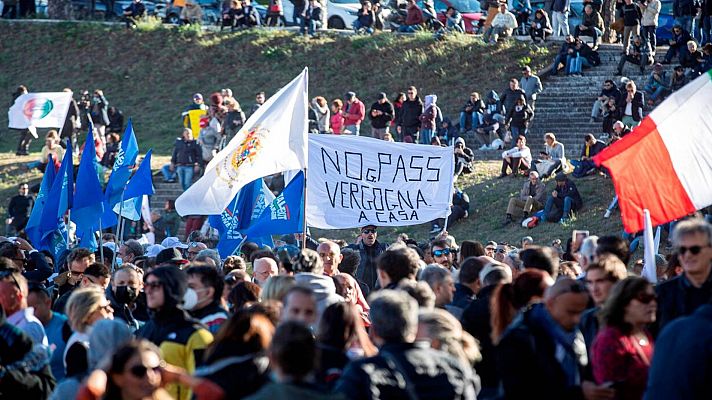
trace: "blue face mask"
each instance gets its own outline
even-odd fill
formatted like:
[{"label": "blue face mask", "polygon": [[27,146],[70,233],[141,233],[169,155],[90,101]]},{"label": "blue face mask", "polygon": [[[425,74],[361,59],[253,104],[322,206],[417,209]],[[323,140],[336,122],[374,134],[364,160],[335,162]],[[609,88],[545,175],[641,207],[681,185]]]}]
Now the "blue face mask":
[{"label": "blue face mask", "polygon": [[123,262],[122,258],[117,256],[116,259],[116,264],[117,266],[121,266]]}]

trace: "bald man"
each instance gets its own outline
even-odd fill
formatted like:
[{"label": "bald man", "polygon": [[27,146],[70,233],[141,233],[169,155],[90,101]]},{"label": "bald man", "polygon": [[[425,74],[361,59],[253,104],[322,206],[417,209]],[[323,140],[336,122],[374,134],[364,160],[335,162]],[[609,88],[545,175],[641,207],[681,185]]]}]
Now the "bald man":
[{"label": "bald man", "polygon": [[253,282],[262,287],[267,280],[272,276],[278,275],[278,268],[277,264],[274,259],[268,257],[264,257],[255,260],[253,264]]},{"label": "bald man", "polygon": [[325,241],[318,246],[317,251],[323,262],[324,270],[324,274],[328,276],[333,276],[339,274],[339,266],[343,258],[340,247],[335,242],[329,241]]}]

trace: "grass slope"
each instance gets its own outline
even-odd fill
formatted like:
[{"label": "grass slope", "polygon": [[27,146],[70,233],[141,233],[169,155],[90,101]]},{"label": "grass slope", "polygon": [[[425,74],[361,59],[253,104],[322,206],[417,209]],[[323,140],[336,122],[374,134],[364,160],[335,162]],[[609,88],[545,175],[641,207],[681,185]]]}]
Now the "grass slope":
[{"label": "grass slope", "polygon": [[[128,31],[121,26],[69,23],[11,23],[0,21],[0,35],[3,39],[0,48],[0,92],[7,102],[18,84],[25,84],[33,91],[59,91],[66,86],[78,90],[102,88],[110,104],[116,106],[133,119],[141,148],[153,147],[159,154],[169,152],[181,125],[179,114],[190,102],[192,93],[200,92],[205,95],[225,87],[231,87],[245,110],[254,103],[254,93],[263,90],[271,94],[287,83],[307,65],[310,71],[310,96],[322,95],[328,99],[341,98],[346,91],[354,90],[368,106],[382,90],[391,95],[415,84],[423,94],[436,93],[445,114],[455,118],[470,91],[503,90],[510,76],[520,76],[519,63],[528,62],[536,69],[545,63],[549,49],[513,41],[490,47],[472,36],[457,35],[440,42],[435,41],[430,34],[403,35],[379,34],[372,37],[324,34],[318,39],[306,39],[292,32],[264,29],[232,33],[199,33],[192,29],[178,29],[149,24],[136,31]],[[15,150],[17,134],[2,134],[0,138],[0,151]],[[6,131],[7,115],[3,106],[0,112],[0,129]],[[32,151],[39,151],[41,144],[38,140],[33,146]]]}]

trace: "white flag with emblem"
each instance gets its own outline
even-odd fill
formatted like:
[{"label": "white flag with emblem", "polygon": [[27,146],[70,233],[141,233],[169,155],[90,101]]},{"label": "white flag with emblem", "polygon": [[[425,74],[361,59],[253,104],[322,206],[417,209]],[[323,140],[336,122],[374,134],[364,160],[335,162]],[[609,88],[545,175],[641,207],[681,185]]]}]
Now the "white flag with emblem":
[{"label": "white flag with emblem", "polygon": [[305,168],[307,161],[308,97],[307,93],[308,81],[308,71],[305,67],[303,72],[264,103],[248,120],[226,147],[207,165],[205,174],[176,200],[176,210],[181,215],[219,215],[242,187],[258,178],[288,170]]},{"label": "white flag with emblem", "polygon": [[17,129],[38,128],[60,128],[63,126],[72,98],[71,92],[46,92],[44,93],[28,93],[18,97],[8,112],[8,127]]}]

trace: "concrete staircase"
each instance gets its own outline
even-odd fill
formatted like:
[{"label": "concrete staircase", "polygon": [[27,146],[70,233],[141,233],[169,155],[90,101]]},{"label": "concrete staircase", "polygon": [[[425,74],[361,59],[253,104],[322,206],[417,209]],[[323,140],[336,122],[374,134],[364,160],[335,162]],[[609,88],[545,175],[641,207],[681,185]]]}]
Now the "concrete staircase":
[{"label": "concrete staircase", "polygon": [[[183,191],[179,183],[169,183],[163,182],[163,179],[160,173],[153,176],[153,182],[155,190],[154,195],[150,197],[150,206],[152,211],[159,211],[163,210],[165,202],[168,200],[174,200],[178,198]],[[185,222],[181,222],[178,236],[181,240],[185,240]]]},{"label": "concrete staircase", "polygon": [[[612,79],[620,87],[620,77],[614,76],[619,61],[621,56],[622,46],[617,44],[601,44],[598,51],[601,59],[601,65],[588,69],[584,69],[584,77],[565,76],[560,72],[558,76],[549,76],[542,79],[544,90],[539,96],[536,103],[535,117],[528,136],[528,142],[535,155],[543,149],[543,135],[547,132],[553,132],[559,141],[563,142],[568,157],[578,158],[583,144],[583,138],[585,134],[592,133],[598,138],[602,133],[602,122],[589,123],[592,105],[601,90],[603,82],[607,79]],[[640,75],[639,66],[627,63],[623,71],[623,76],[633,80],[641,92],[653,66],[646,67],[646,75]],[[657,48],[656,62],[662,62],[667,46]],[[668,77],[671,76],[674,65],[665,65]]]}]

